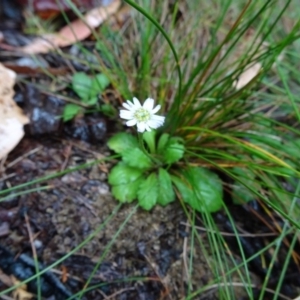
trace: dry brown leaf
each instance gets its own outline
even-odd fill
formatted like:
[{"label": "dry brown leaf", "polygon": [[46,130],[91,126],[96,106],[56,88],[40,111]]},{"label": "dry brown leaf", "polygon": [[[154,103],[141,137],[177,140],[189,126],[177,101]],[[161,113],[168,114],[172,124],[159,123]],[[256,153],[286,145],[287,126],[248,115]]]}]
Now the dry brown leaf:
[{"label": "dry brown leaf", "polygon": [[[13,299],[18,300],[30,300],[32,299],[34,295],[28,292],[27,293],[27,288],[25,284],[21,285],[13,291]],[[8,287],[9,287],[20,284],[20,280],[19,282],[13,275],[9,276],[2,272],[1,268],[0,271],[0,281]]]},{"label": "dry brown leaf", "polygon": [[[31,300],[34,296],[34,295],[28,292],[26,284],[23,284],[21,285],[13,291],[13,296],[15,300]],[[11,278],[13,285],[17,285],[21,283],[22,282],[18,281],[12,274]]]},{"label": "dry brown leaf", "polygon": [[107,6],[102,6],[95,8],[91,10],[83,16],[83,19],[78,19],[64,27],[56,34],[51,34],[45,35],[35,40],[30,44],[17,50],[30,54],[42,53],[46,53],[50,51],[59,47],[63,47],[71,45],[76,42],[83,40],[89,36],[92,31],[91,29],[97,27],[103,23],[106,19],[117,11],[121,4],[121,0],[115,0]]},{"label": "dry brown leaf", "polygon": [[[257,76],[262,68],[262,64],[260,62],[256,62],[251,64],[244,70],[237,80],[233,82],[233,87],[237,88],[235,89],[240,89],[247,85],[255,76]],[[269,46],[268,42],[263,42],[257,52],[256,55],[254,55],[253,59],[258,58],[262,53],[266,51]],[[284,55],[282,52],[278,57],[277,60],[280,61],[283,59]],[[248,37],[254,34],[254,33],[250,31],[250,33]],[[240,51],[244,50],[242,45],[241,47],[240,45]],[[255,47],[257,42],[253,42],[253,46]],[[274,64],[272,67],[276,66]],[[257,41],[260,42],[260,40]]]},{"label": "dry brown leaf", "polygon": [[262,67],[261,63],[258,62],[256,63],[247,69],[239,76],[238,80],[234,81],[233,85],[236,89],[240,89],[247,85],[260,71]]},{"label": "dry brown leaf", "polygon": [[[256,37],[256,33],[254,29],[249,28],[246,33],[241,40],[242,41],[238,44],[233,58],[236,59],[239,57],[243,57],[251,48],[257,48],[260,43],[260,47],[252,58],[252,60],[258,59],[261,54],[265,51],[269,45],[265,42],[261,43],[261,38]],[[244,67],[244,71],[240,75],[238,79],[233,82],[233,88],[240,89],[247,85],[254,77],[258,75],[262,67],[262,65],[259,61],[255,62],[253,61]]]},{"label": "dry brown leaf", "polygon": [[15,81],[16,73],[6,68],[0,63],[0,159],[4,158],[19,142],[24,134],[23,125],[28,123],[29,121],[28,117],[24,115],[20,107],[19,108],[13,99],[14,93],[13,88]]}]

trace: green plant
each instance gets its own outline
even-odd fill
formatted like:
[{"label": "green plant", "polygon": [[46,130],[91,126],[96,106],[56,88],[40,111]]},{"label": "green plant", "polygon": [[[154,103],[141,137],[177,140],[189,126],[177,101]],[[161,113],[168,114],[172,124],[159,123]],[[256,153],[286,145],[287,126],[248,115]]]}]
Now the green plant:
[{"label": "green plant", "polygon": [[[110,82],[107,76],[103,74],[98,74],[93,77],[91,77],[82,72],[78,72],[73,75],[72,79],[71,86],[75,93],[79,96],[80,100],[85,107],[90,107],[96,105],[98,102],[98,97],[102,94],[105,89],[110,83]],[[64,121],[68,121],[72,119],[77,115],[83,111],[82,107],[74,103],[70,103],[64,107],[63,118]],[[103,105],[99,108],[104,112],[108,113],[112,110],[107,105]]]},{"label": "green plant", "polygon": [[[140,151],[145,147],[147,152],[144,157],[152,163],[145,167],[139,167],[137,163],[128,171],[128,160],[122,152],[108,145],[120,155],[123,161],[111,170],[110,181],[114,195],[121,201],[126,202],[137,198],[141,206],[149,210],[155,203],[159,178],[159,169],[163,168],[169,175],[172,185],[168,185],[168,190],[174,192],[184,203],[201,213],[201,219],[208,231],[216,231],[209,238],[210,246],[215,252],[212,265],[216,275],[215,285],[220,286],[220,299],[233,299],[233,285],[230,278],[221,275],[231,273],[227,260],[233,261],[250,299],[253,299],[252,286],[247,263],[254,257],[247,259],[233,218],[223,201],[223,190],[227,191],[233,203],[242,204],[255,200],[266,205],[267,214],[274,213],[290,224],[295,232],[300,228],[297,218],[300,208],[295,203],[293,211],[289,210],[296,196],[296,183],[300,178],[297,142],[299,138],[299,104],[296,84],[289,88],[291,73],[281,70],[291,63],[287,56],[282,62],[282,55],[286,49],[292,49],[299,36],[300,21],[298,17],[287,32],[282,30],[288,10],[293,6],[292,1],[276,1],[278,6],[262,1],[244,1],[238,5],[238,14],[232,13],[233,1],[214,1],[219,10],[215,23],[211,6],[204,7],[199,13],[197,1],[186,4],[185,10],[176,2],[172,8],[172,15],[160,13],[166,9],[160,5],[141,1],[125,0],[139,12],[135,16],[136,27],[141,29],[137,39],[130,43],[136,46],[122,61],[113,56],[109,43],[101,43],[101,50],[110,54],[105,57],[118,69],[113,72],[124,76],[113,76],[115,85],[122,96],[127,99],[135,95],[146,98],[150,93],[161,105],[166,118],[165,126],[155,134],[155,152],[143,138],[145,146],[136,139],[131,147]],[[221,209],[225,212],[235,233],[243,261],[242,265],[237,265],[234,258],[226,252],[226,243],[210,213]],[[180,140],[184,148],[183,157],[169,165],[157,158],[157,148],[164,135]],[[255,63],[258,70],[243,86],[236,84]],[[118,192],[118,185],[124,185],[132,192],[129,197]],[[130,63],[130,53],[139,53],[139,64]],[[282,118],[283,109],[291,117],[290,122]],[[194,226],[194,220],[186,209],[190,224]],[[195,240],[202,244],[199,236],[193,232]],[[292,192],[286,191],[285,185],[292,186]],[[111,180],[116,168],[120,173]],[[137,158],[133,150],[129,160]],[[138,194],[138,190],[145,188],[146,192]],[[296,80],[298,72],[292,70]],[[130,179],[131,171],[137,174]],[[261,293],[263,297],[267,283]],[[129,91],[127,86],[132,86],[133,90]],[[182,20],[177,22],[182,12]],[[148,195],[148,200],[144,200],[144,195]],[[116,180],[122,177],[122,171],[125,179]],[[196,10],[198,14],[194,20]]]},{"label": "green plant", "polygon": [[175,200],[175,192],[174,187],[177,188],[183,200],[192,207],[201,212],[213,212],[219,210],[222,205],[222,185],[220,180],[217,175],[204,168],[196,167],[186,167],[182,169],[177,163],[183,158],[185,149],[182,138],[172,137],[166,133],[161,134],[156,144],[155,136],[157,131],[151,131],[143,134],[140,138],[140,144],[137,138],[127,133],[118,133],[108,141],[109,148],[121,155],[122,161],[117,164],[111,171],[109,175],[109,182],[112,186],[112,194],[121,202],[131,202],[137,198],[140,206],[149,211],[154,205],[159,204],[163,206],[167,205]]}]

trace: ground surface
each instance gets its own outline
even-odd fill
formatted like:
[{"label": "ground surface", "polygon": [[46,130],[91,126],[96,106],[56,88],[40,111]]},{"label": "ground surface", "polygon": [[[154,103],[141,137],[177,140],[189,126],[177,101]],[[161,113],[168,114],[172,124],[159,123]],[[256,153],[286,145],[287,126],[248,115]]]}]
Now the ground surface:
[{"label": "ground surface", "polygon": [[[42,268],[56,262],[83,242],[92,234],[93,238],[80,247],[81,248],[50,271],[63,282],[62,286],[51,278],[43,277],[42,290],[46,299],[65,299],[81,290],[92,275],[89,285],[94,289],[85,295],[82,299],[184,299],[187,292],[187,282],[191,283],[194,291],[208,284],[214,277],[201,248],[196,244],[193,250],[193,271],[190,275],[188,266],[191,250],[190,228],[187,224],[188,220],[178,202],[165,208],[157,207],[149,213],[136,208],[135,204],[119,206],[110,193],[107,181],[107,171],[111,165],[102,162],[22,189],[20,196],[13,192],[0,205],[1,228],[0,233],[0,265],[5,274],[13,274],[24,280],[35,274],[34,263],[32,259],[34,246]],[[27,182],[101,158],[109,154],[104,142],[93,145],[74,139],[53,138],[48,136],[40,139],[25,138],[7,159],[5,173],[2,174],[1,189]],[[251,226],[255,232],[265,231],[265,228],[245,219],[238,210],[232,214],[242,217],[236,223],[248,230]],[[261,271],[260,261],[254,261],[254,270],[258,273],[252,276],[252,284],[259,286]],[[218,299],[214,287],[193,299]],[[262,240],[243,240],[245,247],[251,250],[255,245],[259,248],[263,247]],[[205,231],[199,230],[202,242],[208,253],[212,253]],[[227,221],[220,214],[215,217],[220,220],[222,230],[230,232]],[[244,289],[236,287],[235,292],[238,299],[247,299]],[[34,282],[27,288],[35,294],[36,286]],[[25,193],[34,187],[39,191]],[[9,286],[2,284],[0,288],[3,290]],[[232,280],[235,281],[235,275],[231,275]],[[236,255],[237,262],[242,260]],[[28,232],[32,232],[32,241]],[[287,289],[292,287],[286,284]],[[6,253],[3,249],[11,252]]]},{"label": "ground surface", "polygon": [[[79,279],[75,287],[71,288],[74,292],[79,290],[90,275],[96,263],[102,261],[91,284],[107,283],[117,280],[121,282],[113,285],[107,285],[86,297],[89,299],[101,299],[118,291],[119,299],[158,299],[165,295],[177,300],[184,295],[186,275],[183,257],[189,248],[188,229],[184,224],[188,221],[177,203],[166,208],[157,207],[149,213],[135,208],[135,204],[123,206],[108,224],[98,232],[92,240],[86,244],[72,257],[63,262],[66,271]],[[32,250],[24,215],[27,214],[31,230],[35,238],[34,244],[40,260],[45,264],[49,265],[69,252],[81,243],[109,217],[118,204],[111,196],[107,182],[106,164],[99,164],[55,179],[47,180],[36,187],[52,186],[48,189],[19,196],[13,196],[5,202],[1,202],[0,209],[1,219],[5,221],[8,231],[2,233],[1,244],[15,253],[26,253],[32,257]],[[44,175],[99,158],[99,153],[105,153],[105,147],[92,147],[79,141],[61,141],[46,139],[40,142],[30,139],[24,139],[9,160],[17,157],[18,151],[25,156],[4,172],[7,179],[1,183],[7,186],[23,183]],[[211,275],[202,253],[195,248],[194,259],[194,272],[191,282],[197,287],[207,283]],[[106,248],[132,212],[133,214],[110,248]],[[141,277],[126,283],[126,278]]]}]

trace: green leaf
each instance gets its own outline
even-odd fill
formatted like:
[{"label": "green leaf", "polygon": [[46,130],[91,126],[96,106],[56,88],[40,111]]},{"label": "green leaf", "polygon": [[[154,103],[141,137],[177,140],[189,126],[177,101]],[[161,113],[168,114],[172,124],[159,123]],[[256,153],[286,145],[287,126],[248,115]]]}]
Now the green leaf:
[{"label": "green leaf", "polygon": [[145,141],[149,148],[150,152],[151,153],[155,153],[155,139],[156,131],[154,130],[150,130],[152,131],[147,131],[142,134],[143,140]]},{"label": "green leaf", "polygon": [[122,162],[119,162],[117,165],[112,168],[109,174],[108,180],[109,184],[114,185],[127,184],[136,180],[143,175],[143,170],[137,169],[129,166]]},{"label": "green leaf", "polygon": [[101,106],[101,111],[102,111],[104,115],[111,117],[113,117],[117,115],[117,112],[113,105],[109,104],[104,104],[102,105]]},{"label": "green leaf", "polygon": [[110,83],[110,81],[108,77],[104,74],[101,73],[101,74],[96,75],[92,81],[90,93],[90,97],[96,97],[99,95],[97,94],[102,94],[102,93],[105,89]]},{"label": "green leaf", "polygon": [[119,133],[110,138],[107,144],[110,149],[115,151],[117,153],[121,153],[127,149],[129,149],[138,148],[139,146],[137,138],[127,133]]},{"label": "green leaf", "polygon": [[238,204],[243,204],[253,200],[257,197],[248,187],[249,187],[258,192],[261,188],[260,184],[258,180],[255,180],[255,175],[251,170],[244,168],[240,168],[236,167],[232,169],[232,173],[239,179],[239,181],[235,181],[232,187],[232,197],[233,203]]},{"label": "green leaf", "polygon": [[223,190],[221,181],[217,175],[208,170],[204,168],[194,167],[190,167],[182,172],[182,176],[181,178],[174,176],[171,177],[173,182],[177,188],[185,202],[198,211],[203,212],[215,212],[222,208],[223,202],[222,198],[223,194]]},{"label": "green leaf", "polygon": [[136,180],[136,181],[125,184],[123,184],[114,186],[113,185],[111,190],[114,197],[118,200],[123,203],[129,203],[133,201],[133,200],[137,198],[137,192],[141,184],[144,180],[144,178],[140,178]]},{"label": "green leaf", "polygon": [[122,158],[124,162],[128,165],[132,167],[135,167],[141,169],[146,169],[151,167],[152,166],[152,162],[150,158],[139,148],[129,148],[121,152]]},{"label": "green leaf", "polygon": [[239,182],[235,182],[232,188],[232,195],[233,203],[238,204],[244,204],[253,200],[256,198],[256,195],[255,195],[246,187],[240,183]]},{"label": "green leaf", "polygon": [[89,76],[82,72],[77,72],[79,73],[74,74],[72,78],[72,87],[73,89],[78,95],[82,100],[86,100],[89,98],[92,84],[92,80]]},{"label": "green leaf", "polygon": [[168,172],[164,169],[160,168],[159,170],[158,179],[158,194],[157,203],[164,206],[174,201],[175,199],[175,195],[172,184],[171,178]]},{"label": "green leaf", "polygon": [[130,167],[122,162],[113,167],[108,177],[108,181],[112,186],[112,193],[119,201],[124,202],[130,202],[137,197],[137,191],[140,185],[144,181],[143,171],[135,168]]},{"label": "green leaf", "polygon": [[81,108],[81,107],[75,104],[68,104],[64,107],[63,116],[63,121],[66,122],[72,119],[80,112]]},{"label": "green leaf", "polygon": [[81,101],[88,105],[92,105],[91,106],[96,104],[98,102],[98,98],[96,97],[91,97],[93,98],[89,98]]},{"label": "green leaf", "polygon": [[155,204],[156,204],[158,196],[158,184],[157,177],[155,173],[151,173],[147,178],[147,179],[142,182],[137,193],[139,205],[146,210],[148,210],[152,209]]},{"label": "green leaf", "polygon": [[181,139],[176,138],[172,137],[174,138],[170,138],[163,152],[163,158],[165,162],[165,163],[170,164],[174,163],[178,161],[183,157],[185,149],[184,145],[181,143]]},{"label": "green leaf", "polygon": [[232,173],[237,177],[238,177],[240,181],[236,181],[232,187],[232,193],[233,203],[238,204],[243,204],[252,200],[256,198],[256,195],[251,192],[247,187],[248,186],[258,191],[260,189],[257,181],[255,181],[255,175],[251,172],[248,170],[242,168],[238,168],[236,167],[232,169]]},{"label": "green leaf", "polygon": [[163,153],[163,151],[164,151],[168,141],[169,141],[169,139],[170,135],[166,133],[165,133],[163,134],[162,134],[158,142],[157,152],[159,153]]}]

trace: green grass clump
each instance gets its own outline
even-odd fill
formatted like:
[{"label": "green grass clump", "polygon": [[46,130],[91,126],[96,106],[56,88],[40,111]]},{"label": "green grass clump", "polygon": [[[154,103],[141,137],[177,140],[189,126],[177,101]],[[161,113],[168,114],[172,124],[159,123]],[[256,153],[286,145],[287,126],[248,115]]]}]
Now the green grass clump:
[{"label": "green grass clump", "polygon": [[[297,232],[299,228],[298,220],[299,206],[295,201],[299,175],[299,103],[297,99],[296,84],[289,77],[298,74],[296,70],[290,71],[297,41],[299,37],[299,20],[295,19],[286,24],[295,4],[291,1],[282,2],[244,1],[237,4],[232,1],[216,1],[208,6],[201,1],[195,1],[184,4],[177,2],[167,5],[144,1],[138,3],[127,0],[137,11],[131,20],[135,35],[129,30],[117,39],[118,46],[107,41],[100,42],[104,60],[109,59],[111,68],[106,68],[121,95],[127,100],[136,95],[140,100],[151,96],[163,106],[166,124],[157,134],[157,139],[166,133],[184,140],[185,153],[181,160],[173,166],[166,168],[172,176],[184,177],[188,182],[183,188],[173,179],[173,186],[178,196],[193,208],[201,212],[203,222],[209,229],[218,230],[210,213],[214,211],[214,205],[225,210],[235,229],[235,224],[225,204],[220,204],[209,189],[210,181],[216,187],[213,177],[222,174],[222,178],[232,178],[224,183],[234,203],[242,204],[255,199],[265,204],[266,213],[274,211]],[[215,251],[215,262],[212,267],[218,275],[230,272],[224,259],[229,257],[224,248],[226,244],[220,232],[209,238],[212,247]],[[242,244],[238,242],[244,262],[239,268],[241,279],[250,298],[253,298],[251,280]],[[232,299],[234,283],[230,282],[230,277],[217,277],[216,282],[222,299]],[[192,168],[205,169],[208,173],[195,175],[196,180],[188,175]],[[117,47],[121,56],[113,56],[112,47]],[[293,191],[287,191],[284,187],[285,183],[293,186]],[[269,277],[267,277],[261,295],[262,300]],[[284,231],[280,231],[278,240],[284,239]],[[200,195],[205,188],[209,190],[208,194]],[[195,240],[200,239],[195,230]],[[287,256],[286,263],[290,260],[292,256]],[[281,280],[276,292],[280,290]],[[289,84],[295,87],[293,92]],[[236,230],[236,239],[240,239]]]}]

